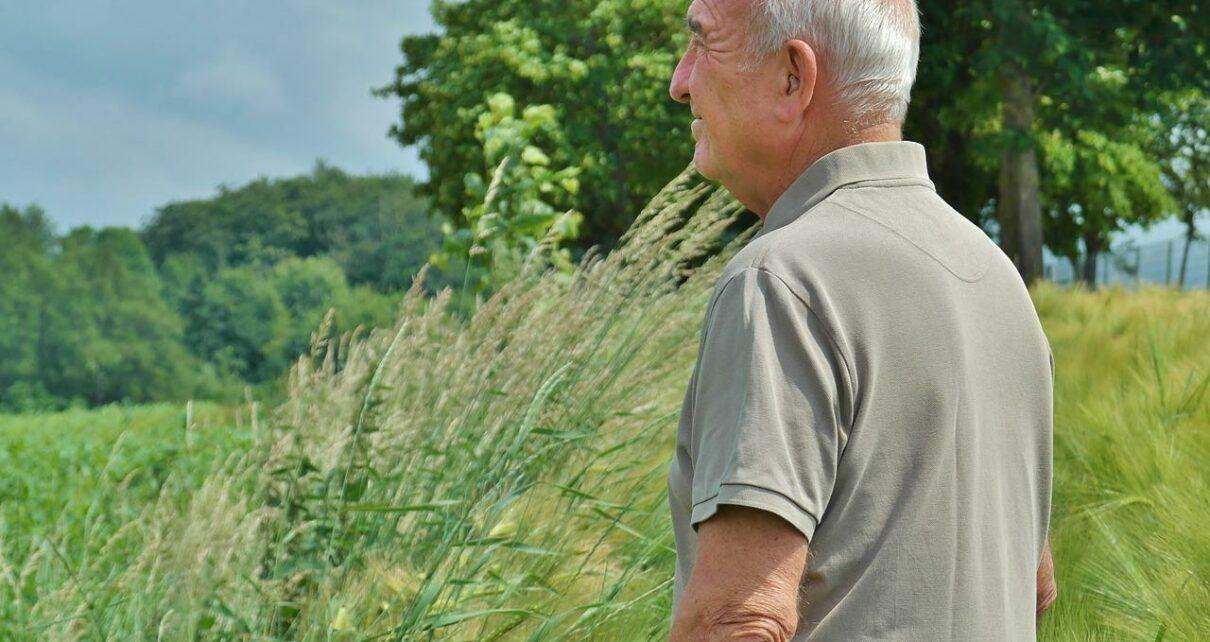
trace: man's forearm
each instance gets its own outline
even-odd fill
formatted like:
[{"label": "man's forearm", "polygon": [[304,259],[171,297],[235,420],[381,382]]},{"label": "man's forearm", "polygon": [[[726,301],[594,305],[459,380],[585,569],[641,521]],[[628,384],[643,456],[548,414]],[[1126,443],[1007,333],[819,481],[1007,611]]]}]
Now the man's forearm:
[{"label": "man's forearm", "polygon": [[738,505],[722,505],[716,514],[700,525],[695,566],[678,607],[670,634],[670,642],[787,642],[793,637],[798,624],[798,591],[808,555],[808,539],[784,518],[764,510]]},{"label": "man's forearm", "polygon": [[1041,618],[1044,612],[1051,607],[1057,598],[1057,586],[1054,575],[1054,566],[1049,539],[1044,544],[1043,551],[1037,572],[1036,607],[1036,618]]},{"label": "man's forearm", "polygon": [[784,622],[769,614],[754,612],[743,613],[739,612],[721,613],[714,617],[707,616],[700,610],[679,612],[670,634],[669,642],[788,642],[793,636],[796,624]]}]

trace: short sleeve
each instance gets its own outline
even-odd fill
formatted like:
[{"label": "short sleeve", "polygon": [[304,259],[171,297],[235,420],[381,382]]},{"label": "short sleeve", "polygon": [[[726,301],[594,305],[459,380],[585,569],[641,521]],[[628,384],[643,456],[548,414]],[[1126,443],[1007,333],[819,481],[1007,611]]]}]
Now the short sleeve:
[{"label": "short sleeve", "polygon": [[730,277],[719,292],[707,317],[694,387],[694,403],[690,431],[691,460],[693,464],[691,524],[695,527],[716,513],[720,504],[740,505],[771,511],[791,523],[810,540],[832,493],[847,429],[842,417],[847,386],[846,365],[821,321],[780,277],[762,268],[749,267]]}]

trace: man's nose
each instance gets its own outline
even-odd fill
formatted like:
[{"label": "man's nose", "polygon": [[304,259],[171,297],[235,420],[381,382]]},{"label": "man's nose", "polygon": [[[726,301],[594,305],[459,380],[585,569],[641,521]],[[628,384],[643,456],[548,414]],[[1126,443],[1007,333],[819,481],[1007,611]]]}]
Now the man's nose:
[{"label": "man's nose", "polygon": [[673,72],[669,87],[669,93],[673,100],[682,103],[688,103],[690,98],[688,87],[688,78],[691,65],[687,63],[688,52],[679,59],[679,60]]}]

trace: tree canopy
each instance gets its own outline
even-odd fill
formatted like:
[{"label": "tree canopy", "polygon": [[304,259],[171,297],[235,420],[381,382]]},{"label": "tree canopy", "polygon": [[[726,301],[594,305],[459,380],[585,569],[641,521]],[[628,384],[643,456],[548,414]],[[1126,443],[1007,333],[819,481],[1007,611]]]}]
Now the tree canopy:
[{"label": "tree canopy", "polygon": [[378,94],[402,100],[402,119],[389,130],[404,145],[417,144],[431,176],[422,188],[437,212],[464,225],[461,214],[476,201],[463,177],[482,165],[482,147],[474,132],[478,117],[489,112],[488,98],[495,93],[509,94],[520,109],[537,105],[552,105],[560,129],[544,148],[553,167],[577,167],[582,188],[569,199],[568,206],[586,213],[580,246],[599,244],[611,248],[649,198],[687,164],[692,146],[686,109],[668,97],[667,83],[684,43],[684,3],[661,0],[435,0],[431,10],[441,33],[405,36],[400,44],[404,59],[397,68],[394,80]]},{"label": "tree canopy", "polygon": [[[223,188],[215,198],[165,204],[144,229],[79,227],[59,236],[40,207],[0,205],[0,351],[0,409],[30,410],[80,404],[235,396],[245,383],[271,385],[294,358],[305,353],[317,329],[335,335],[360,326],[382,326],[393,322],[396,297],[441,242],[440,221],[428,216],[410,178],[395,175],[355,177],[320,162],[310,175],[275,180],[259,179],[239,188]],[[439,287],[440,274],[426,284]]]},{"label": "tree canopy", "polygon": [[210,275],[226,267],[254,264],[271,264],[291,256],[306,257],[328,255],[341,266],[351,283],[370,285],[384,292],[409,286],[411,275],[427,260],[429,248],[441,242],[440,219],[430,215],[425,201],[416,196],[412,178],[403,175],[353,176],[320,161],[309,175],[280,179],[259,178],[237,189],[222,187],[214,198],[170,203],[158,209],[141,234],[155,262],[162,265],[174,256],[185,255],[197,259],[198,267]]},{"label": "tree canopy", "polygon": [[[992,232],[1028,282],[1040,275],[1043,242],[1064,254],[1081,245],[1093,253],[1105,246],[1109,233],[1130,223],[1147,223],[1169,215],[1177,208],[1154,184],[1167,161],[1148,141],[1171,132],[1171,117],[1157,127],[1152,117],[1165,111],[1178,90],[1206,95],[1210,78],[1210,20],[1197,0],[1096,2],[1057,2],[1038,0],[919,1],[924,33],[917,79],[905,135],[927,146],[931,172],[941,194],[963,213]],[[688,161],[691,147],[684,107],[667,96],[667,83],[683,45],[685,0],[538,1],[436,0],[431,7],[439,33],[404,36],[394,81],[378,92],[401,99],[401,118],[390,131],[402,144],[417,145],[431,172],[423,188],[437,212],[460,223],[476,197],[465,174],[483,163],[474,123],[488,110],[486,98],[498,92],[511,96],[519,106],[551,105],[559,125],[548,150],[553,166],[581,168],[579,189],[568,205],[584,213],[584,230],[577,244],[610,246],[648,198]]]}]

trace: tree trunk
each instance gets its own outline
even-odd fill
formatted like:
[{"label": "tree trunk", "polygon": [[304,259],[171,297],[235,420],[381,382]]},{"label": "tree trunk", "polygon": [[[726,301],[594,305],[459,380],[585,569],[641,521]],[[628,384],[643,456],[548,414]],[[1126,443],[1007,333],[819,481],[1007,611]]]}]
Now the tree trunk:
[{"label": "tree trunk", "polygon": [[1097,284],[1097,259],[1103,247],[1101,239],[1095,235],[1085,235],[1083,238],[1086,250],[1082,272],[1081,280],[1088,285],[1095,288]]},{"label": "tree trunk", "polygon": [[1003,105],[1003,124],[1008,141],[1001,161],[997,210],[997,218],[1001,228],[1001,247],[1016,266],[1024,282],[1028,285],[1041,277],[1043,243],[1037,154],[1032,144],[1024,142],[1032,130],[1034,117],[1034,95],[1032,79],[1022,70],[1006,65],[1001,72],[1000,86]]},{"label": "tree trunk", "polygon": [[968,161],[965,152],[966,137],[957,128],[951,128],[944,133],[945,143],[945,153],[940,155],[938,168],[932,175],[943,198],[965,216],[978,223],[978,211],[976,207],[969,207],[970,200],[967,189],[971,182],[966,165]]},{"label": "tree trunk", "polygon": [[1192,242],[1197,238],[1197,230],[1195,224],[1196,211],[1189,207],[1185,217],[1186,230],[1185,239],[1186,243],[1182,253],[1179,271],[1178,284],[1178,289],[1183,289],[1185,282],[1188,259]]}]

